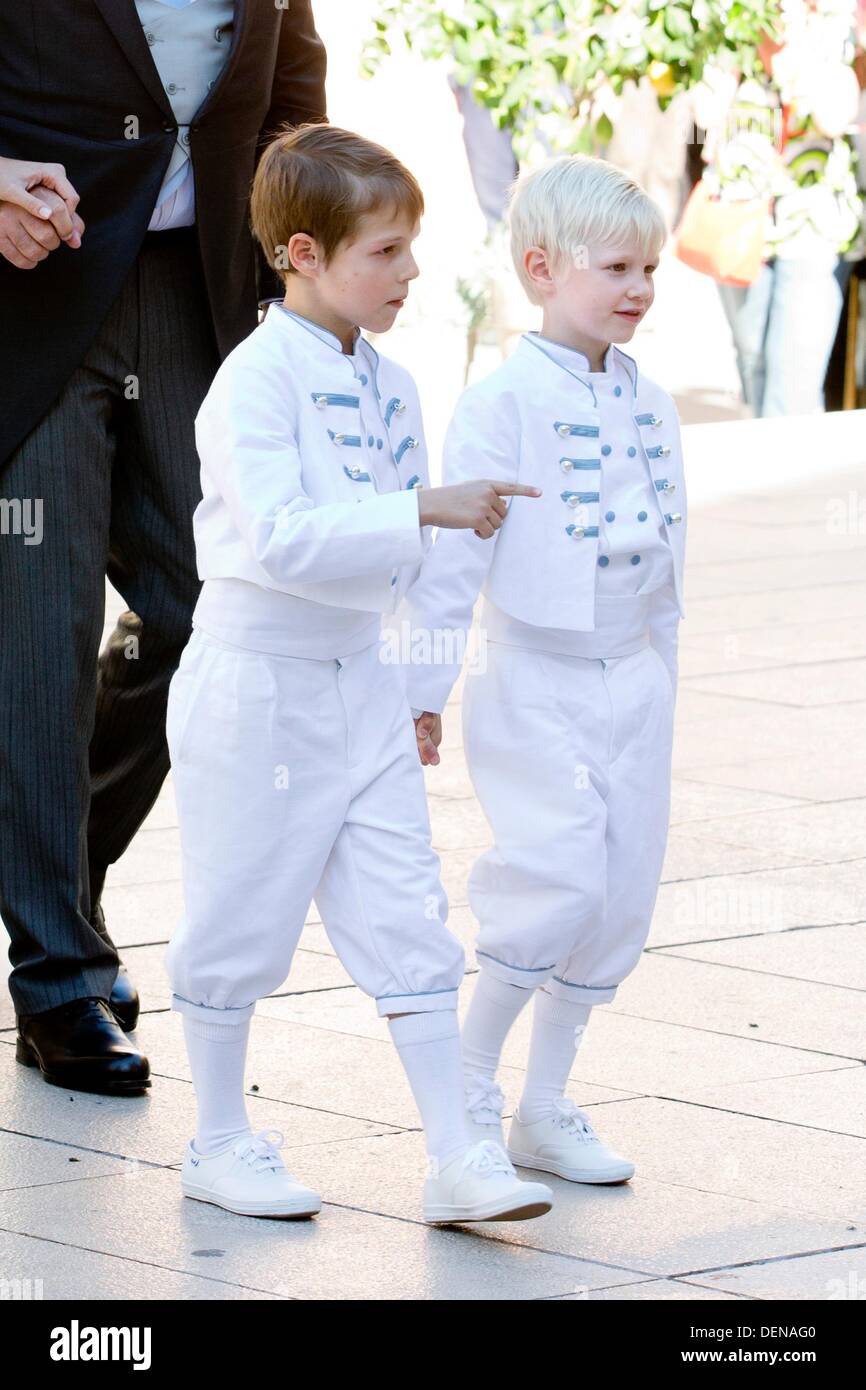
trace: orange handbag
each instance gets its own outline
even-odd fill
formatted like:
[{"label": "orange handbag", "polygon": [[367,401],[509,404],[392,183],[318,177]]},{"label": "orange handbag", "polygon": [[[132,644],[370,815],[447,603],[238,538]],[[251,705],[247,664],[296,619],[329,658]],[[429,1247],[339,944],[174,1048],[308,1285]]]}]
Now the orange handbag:
[{"label": "orange handbag", "polygon": [[678,258],[695,269],[723,283],[741,286],[751,285],[759,274],[765,253],[766,226],[771,202],[769,197],[745,200],[725,201],[711,195],[702,178],[692,190],[675,233],[675,253]]},{"label": "orange handbag", "polygon": [[[693,188],[675,232],[675,255],[688,265],[722,283],[747,287],[756,281],[766,254],[766,228],[772,204],[771,196],[742,200],[724,201],[710,194],[702,178]],[[782,121],[776,148],[780,155],[788,141],[791,112],[789,104],[781,104]]]}]

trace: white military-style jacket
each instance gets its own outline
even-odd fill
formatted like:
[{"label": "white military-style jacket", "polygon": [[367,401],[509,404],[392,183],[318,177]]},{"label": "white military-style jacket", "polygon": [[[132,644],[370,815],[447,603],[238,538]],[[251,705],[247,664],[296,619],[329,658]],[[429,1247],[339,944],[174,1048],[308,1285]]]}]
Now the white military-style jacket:
[{"label": "white military-style jacket", "polygon": [[[604,533],[602,469],[607,448],[597,397],[587,373],[568,369],[530,335],[524,335],[512,356],[488,377],[464,390],[449,428],[444,447],[443,483],[449,484],[480,478],[505,479],[541,488],[541,498],[511,497],[506,521],[490,540],[480,540],[471,532],[441,531],[406,599],[413,631],[413,649],[424,650],[414,635],[424,630],[458,633],[468,627],[479,590],[503,613],[539,628],[581,632],[595,631],[600,522]],[[650,595],[650,640],[663,657],[676,687],[678,620],[684,613],[682,597],[686,523],[685,484],[678,412],[671,396],[639,371],[634,360],[613,344],[608,351],[622,369],[616,376],[631,385],[614,387],[615,404],[629,413],[634,429],[634,466],[647,471],[648,494],[659,511],[652,524],[661,526],[671,552],[673,581]],[[442,711],[461,663],[415,660],[406,668],[407,688],[413,708]]]},{"label": "white military-style jacket", "polygon": [[419,526],[418,487],[429,483],[419,396],[409,373],[364,342],[365,352],[352,358],[342,352],[336,338],[325,342],[304,320],[272,304],[263,321],[222,363],[195,420],[203,496],[193,518],[200,578],[235,578],[322,604],[374,613],[393,613],[431,543],[431,528]]}]

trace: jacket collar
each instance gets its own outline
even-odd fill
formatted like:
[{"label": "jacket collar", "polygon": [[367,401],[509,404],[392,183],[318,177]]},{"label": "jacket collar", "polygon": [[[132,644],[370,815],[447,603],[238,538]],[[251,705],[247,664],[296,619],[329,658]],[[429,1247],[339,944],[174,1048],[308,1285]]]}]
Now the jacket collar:
[{"label": "jacket collar", "polygon": [[291,338],[301,343],[307,356],[315,356],[316,360],[332,368],[337,358],[353,376],[357,375],[356,367],[360,359],[365,360],[372,373],[373,388],[377,398],[381,399],[379,376],[381,361],[379,354],[369,341],[363,337],[359,328],[354,329],[353,355],[344,353],[339,338],[328,330],[308,319],[284,308],[280,300],[270,301],[260,328],[269,325],[269,330]]},{"label": "jacket collar", "polygon": [[[591,395],[595,405],[598,401],[589,376],[589,360],[584,353],[544,337],[540,334],[531,332],[522,335],[518,350],[528,353],[532,350],[540,353],[557,367],[580,381]],[[615,344],[610,344],[604,356],[604,371],[613,371],[615,365],[621,366],[631,382],[633,399],[637,398],[638,384],[638,371],[636,362]]]},{"label": "jacket collar", "polygon": [[[327,346],[345,356],[351,355],[343,353],[341,341],[336,335],[317,323],[293,311],[287,309],[279,300],[270,305],[266,317],[272,316],[279,321],[287,319],[293,321],[302,329],[316,337]],[[357,351],[358,342],[361,335],[360,329],[356,327],[354,331],[353,344],[353,353]]]}]

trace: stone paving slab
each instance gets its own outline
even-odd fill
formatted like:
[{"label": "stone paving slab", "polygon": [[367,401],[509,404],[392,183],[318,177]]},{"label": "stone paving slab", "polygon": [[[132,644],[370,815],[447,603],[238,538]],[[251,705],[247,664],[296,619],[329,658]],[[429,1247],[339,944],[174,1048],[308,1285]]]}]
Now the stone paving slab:
[{"label": "stone paving slab", "polygon": [[866,702],[860,701],[834,706],[831,718],[824,709],[786,705],[773,706],[761,701],[716,695],[709,692],[681,690],[677,705],[677,727],[675,735],[675,762],[683,746],[698,737],[705,740],[705,763],[718,763],[723,747],[729,760],[736,754],[743,762],[753,756],[764,757],[778,755],[780,744],[795,759],[818,752],[838,761],[840,750],[851,746],[850,740],[859,736]]},{"label": "stone paving slab", "polygon": [[818,641],[807,653],[794,638],[780,639],[774,644],[767,639],[757,641],[747,640],[748,634],[740,634],[736,630],[723,633],[709,633],[681,645],[679,653],[679,679],[695,684],[708,678],[733,674],[758,675],[786,670],[793,665],[822,667],[826,662],[842,659],[861,660],[866,654],[866,644],[849,630],[847,638],[835,646],[825,640]]},{"label": "stone paving slab", "polygon": [[[643,1178],[749,1200],[791,1212],[829,1218],[866,1227],[866,1186],[863,1182],[863,1139],[813,1128],[813,1115],[804,1112],[797,1125],[715,1108],[697,1101],[687,1103],[637,1096],[617,1104],[593,1107],[593,1123],[613,1149],[630,1157]],[[790,1078],[792,1089],[796,1089],[796,1078]]]},{"label": "stone paving slab", "polygon": [[439,852],[449,850],[477,852],[490,846],[492,838],[489,826],[479,805],[474,799],[444,801],[438,800],[430,802],[430,820],[434,846]]},{"label": "stone paving slab", "polygon": [[675,829],[691,824],[700,825],[712,819],[747,817],[761,810],[785,809],[792,804],[803,804],[812,799],[804,795],[790,796],[726,786],[718,786],[709,781],[703,782],[674,776],[672,784],[670,826]]},{"label": "stone paving slab", "polygon": [[[783,733],[793,737],[805,715],[789,709],[770,710],[762,703],[680,687],[677,694],[674,740],[675,750],[685,731],[691,733],[695,725],[705,724],[710,732],[710,738],[713,745],[709,756],[718,759],[720,746],[741,754],[741,738],[769,735],[781,725]],[[738,719],[737,741],[732,745],[724,723]]]},{"label": "stone paving slab", "polygon": [[718,876],[708,879],[663,884],[659,891],[648,949],[732,938],[742,938],[803,929],[858,923],[866,900],[866,858],[834,865],[830,877],[824,864]]},{"label": "stone paving slab", "polygon": [[866,1139],[866,1067],[861,1063],[816,1067],[813,1071],[774,1078],[748,1080],[720,1085],[710,1084],[693,1096],[703,1104],[741,1113],[782,1120],[792,1125],[807,1123],[811,1127]]},{"label": "stone paving slab", "polygon": [[[851,925],[810,928],[690,946],[668,947],[658,953],[677,956],[759,973],[772,977],[787,977],[801,981],[828,985],[862,994],[866,989],[866,921]],[[862,1008],[862,999],[854,997],[855,1007]]]},{"label": "stone paving slab", "polygon": [[102,904],[109,933],[119,949],[129,946],[167,943],[183,913],[183,894],[181,878],[151,883],[128,885],[115,884],[112,878],[103,891]]},{"label": "stone paving slab", "polygon": [[[31,1236],[0,1230],[0,1270],[7,1281],[17,1280],[21,1295],[55,1301],[87,1302],[91,1300],[154,1301],[226,1301],[230,1300],[283,1301],[282,1296],[237,1282],[195,1274],[180,1274],[144,1259],[102,1254],[55,1238],[38,1239]],[[207,1258],[199,1260],[204,1271],[208,1268]]]},{"label": "stone paving slab", "polygon": [[7,1124],[0,1147],[0,1194],[14,1189],[44,1187],[55,1183],[81,1181],[91,1177],[109,1174],[124,1174],[128,1169],[128,1162],[125,1158],[113,1157],[65,1142],[34,1138],[24,1134],[11,1132],[12,1115],[6,1111]]},{"label": "stone paving slab", "polygon": [[[703,769],[716,766],[720,758],[715,740],[722,733],[729,732],[732,742],[727,747],[735,749],[740,766],[755,767],[769,759],[792,758],[789,749],[796,742],[805,752],[822,751],[820,743],[810,738],[810,732],[797,711],[790,719],[765,705],[757,719],[752,720],[752,711],[742,706],[714,717],[698,714],[676,730],[673,751],[673,772],[675,776],[688,777],[708,785],[710,780]],[[799,779],[789,781],[781,790],[791,801],[808,797],[809,784],[801,772]],[[762,793],[768,790],[759,781],[755,790]]]},{"label": "stone paving slab", "polygon": [[[685,1100],[700,1099],[705,1088],[712,1085],[757,1081],[837,1070],[851,1065],[847,1058],[790,1047],[755,1038],[752,1029],[746,1036],[710,1031],[699,1026],[637,1016],[633,1013],[608,1006],[597,1010],[583,1040],[571,1074],[573,1097],[582,1105],[592,1087],[605,1091],[597,1100],[617,1100],[640,1094],[662,1095]],[[351,1038],[378,1039],[385,1050],[390,1045],[384,1022],[376,1019],[368,1000],[356,989],[332,994],[320,1004],[311,996],[292,1000],[265,1000],[259,1007],[266,1015],[310,1023],[303,1031],[342,1032],[347,1038],[347,1057],[351,1052]],[[531,1018],[531,1004],[518,1018],[505,1043],[502,1054],[504,1069],[502,1083],[509,1104],[516,1103],[528,1053]],[[459,1016],[464,1019],[476,981],[469,976],[460,991]]]},{"label": "stone paving slab", "polygon": [[171,774],[169,773],[157,799],[140,829],[143,830],[176,828],[178,824],[177,813]]},{"label": "stone paving slab", "polygon": [[686,1281],[656,1279],[607,1289],[591,1290],[584,1294],[574,1294],[564,1295],[551,1301],[688,1301],[710,1300],[715,1301],[737,1301],[739,1296],[709,1289],[704,1289],[697,1285]]},{"label": "stone paving slab", "polygon": [[811,665],[843,658],[863,658],[866,654],[866,619],[840,618],[806,625],[790,623],[741,630],[735,625],[727,632],[696,633],[680,643],[680,670],[683,675],[698,674],[698,666],[702,672],[745,669],[794,664]]},{"label": "stone paving slab", "polygon": [[[568,1252],[530,1250],[501,1232],[504,1227],[536,1223],[499,1223],[482,1237],[472,1228],[441,1230],[428,1228],[419,1220],[420,1182],[409,1180],[413,1198],[409,1215],[386,1216],[331,1197],[318,1152],[303,1160],[293,1154],[292,1167],[302,1182],[315,1170],[327,1203],[318,1217],[304,1221],[251,1220],[182,1197],[177,1173],[159,1169],[141,1172],[133,1185],[120,1178],[93,1179],[86,1184],[59,1185],[37,1195],[23,1191],[8,1195],[1,1208],[4,1228],[46,1238],[61,1229],[67,1242],[107,1254],[128,1256],[132,1228],[136,1257],[177,1276],[199,1274],[290,1298],[419,1300],[424,1299],[488,1300],[546,1298],[591,1285],[634,1282],[635,1272],[604,1261],[593,1264]],[[340,1163],[347,1169],[352,1157],[340,1153]]]},{"label": "stone paving slab", "polygon": [[[261,1098],[270,1097],[329,1116],[334,1120],[364,1121],[378,1128],[403,1127],[417,1128],[420,1120],[396,1050],[392,1044],[310,1027],[256,1014],[250,1034],[255,1038],[247,1068],[247,1089],[256,1084]],[[138,1031],[157,1073],[187,1082],[190,1077],[179,1014],[148,1014]]]},{"label": "stone paving slab", "polygon": [[[269,1100],[282,1103],[291,1123],[292,1143],[312,1143],[321,1140],[314,1123],[307,1131],[307,1114],[336,1125],[335,1139],[342,1137],[340,1125],[360,1124],[359,1133],[400,1128],[418,1129],[419,1121],[411,1091],[384,1021],[378,1021],[368,1000],[358,992],[360,1021],[326,1015],[313,1003],[308,1014],[298,1012],[297,1019],[315,1018],[315,1023],[282,1018],[277,1010],[289,1001],[263,1000],[253,1020],[246,1089],[258,1088],[258,1115]],[[136,1034],[160,1077],[189,1083],[190,1077],[180,1022],[173,1014],[147,1015]],[[574,1097],[578,1102],[616,1100],[636,1092],[583,1079]],[[510,1058],[526,1059],[516,1036],[504,1061],[503,1084],[511,1096],[519,1096],[523,1068]],[[282,1109],[275,1120],[265,1115],[260,1127],[275,1125],[286,1133]],[[188,1134],[188,1118],[179,1133],[185,1143]]]},{"label": "stone paving slab", "polygon": [[[391,1046],[387,1022],[370,1011],[369,1003],[359,992],[352,990],[319,1003],[311,998],[294,1000],[270,998],[259,1006],[257,1014],[319,1029],[329,1033],[340,1033],[349,1038],[361,1037],[380,1041],[386,1047]],[[581,1104],[626,1098],[635,1093],[584,1081],[573,1081],[569,1092],[577,1103]],[[517,1100],[523,1081],[524,1067],[515,1060],[512,1065],[507,1059],[502,1065],[500,1081],[506,1096],[506,1114],[510,1114],[512,1105]],[[528,1031],[526,1021],[517,1024],[514,1037],[510,1040],[508,1057],[525,1061]],[[464,1000],[459,1011],[464,1018],[468,1000]]]},{"label": "stone paving slab", "polygon": [[843,740],[839,737],[835,748],[814,752],[805,750],[795,761],[788,755],[778,755],[770,758],[750,757],[748,764],[733,762],[711,764],[701,761],[690,768],[681,767],[682,775],[712,782],[719,788],[725,786],[758,793],[779,795],[795,801],[806,795],[813,801],[843,801],[866,797],[866,763],[846,758]]},{"label": "stone paving slab", "polygon": [[778,976],[770,980],[766,974],[667,954],[651,953],[643,957],[640,968],[621,985],[614,1002],[605,1007],[615,1013],[668,1022],[716,1033],[754,1039],[791,1048],[856,1060],[864,1057],[864,1015],[862,995],[853,990]]},{"label": "stone paving slab", "polygon": [[679,828],[681,834],[706,839],[719,839],[730,845],[752,846],[757,842],[768,855],[808,858],[830,864],[862,858],[866,839],[866,797],[833,804],[791,805],[769,811],[759,811],[736,822],[715,818]]},{"label": "stone paving slab", "polygon": [[175,828],[163,828],[141,829],[124,855],[109,871],[111,886],[148,883],[157,883],[181,879],[181,860],[179,838]]},{"label": "stone paving slab", "polygon": [[[732,567],[722,582],[729,585],[714,596],[691,595],[688,586],[686,590],[686,617],[691,633],[740,631],[752,628],[763,628],[776,622],[789,625],[798,614],[805,625],[819,624],[824,617],[861,619],[866,612],[866,594],[863,561],[852,552],[847,558],[852,577],[821,584],[819,576],[813,584],[797,569],[794,585],[789,560],[778,561],[778,584],[763,586],[759,576],[741,575],[738,588]],[[837,574],[842,562],[834,558],[833,571]]]},{"label": "stone paving slab", "polygon": [[[732,508],[723,505],[710,514],[698,512],[689,540],[698,559],[693,568],[698,575],[711,564],[727,564],[738,573],[743,568],[777,577],[792,573],[796,565],[798,579],[802,569],[826,579],[828,558],[833,562],[832,578],[838,577],[836,558],[850,556],[849,564],[856,567],[857,557],[864,564],[859,537],[852,535],[837,535],[816,526],[808,518],[808,499],[799,499],[796,509],[774,520],[768,511],[761,517],[736,518]],[[847,574],[843,561],[842,575]],[[773,568],[772,561],[780,562]]]},{"label": "stone paving slab", "polygon": [[683,1282],[717,1292],[721,1291],[764,1300],[847,1300],[862,1301],[866,1295],[866,1248],[852,1248],[761,1262],[738,1268],[727,1268],[688,1279]]},{"label": "stone paving slab", "polygon": [[755,842],[748,845],[724,838],[725,832],[731,829],[724,822],[721,833],[713,828],[716,823],[708,820],[699,824],[693,823],[680,826],[670,832],[661,878],[662,883],[696,879],[790,866],[802,866],[815,862],[813,857],[804,853],[784,853],[761,843],[756,836]]},{"label": "stone paving slab", "polygon": [[[166,1015],[146,1016],[134,1037],[152,1063],[152,1086],[144,1096],[106,1097],[45,1085],[38,1073],[15,1062],[13,1044],[0,1040],[0,1112],[3,1116],[3,1145],[9,1135],[44,1138],[112,1160],[127,1159],[142,1165],[167,1165],[181,1162],[185,1146],[195,1129],[195,1101],[187,1069],[182,1075],[171,1075],[171,1053],[160,1045]],[[282,1085],[269,1092],[262,1089],[261,1096],[247,1094],[247,1107],[253,1129],[276,1128],[283,1133],[287,1149],[316,1142],[334,1142],[388,1131],[394,1126],[357,1119],[321,1105],[307,1108],[288,1098]],[[262,1046],[254,1023],[248,1087],[256,1083],[257,1062]],[[172,1024],[170,1035],[179,1061],[183,1048],[182,1030]]]},{"label": "stone paving slab", "polygon": [[[850,1222],[784,1210],[772,1204],[639,1176],[623,1186],[595,1188],[546,1175],[554,1194],[554,1210],[536,1221],[508,1223],[503,1234],[490,1223],[477,1229],[477,1236],[550,1253],[559,1253],[633,1269],[636,1273],[670,1275],[736,1263],[746,1258],[768,1258],[802,1251],[866,1243],[866,1224],[854,1228]],[[330,1201],[411,1220],[417,1217],[418,1183],[425,1167],[420,1134],[406,1134],[305,1149],[293,1160],[303,1181],[315,1180]],[[594,1122],[599,1112],[589,1109]]]},{"label": "stone paving slab", "polygon": [[804,704],[825,707],[866,700],[866,659],[842,658],[829,663],[788,663],[777,668],[745,673],[719,673],[684,678],[684,684],[689,688],[761,700],[767,703],[800,707]]}]

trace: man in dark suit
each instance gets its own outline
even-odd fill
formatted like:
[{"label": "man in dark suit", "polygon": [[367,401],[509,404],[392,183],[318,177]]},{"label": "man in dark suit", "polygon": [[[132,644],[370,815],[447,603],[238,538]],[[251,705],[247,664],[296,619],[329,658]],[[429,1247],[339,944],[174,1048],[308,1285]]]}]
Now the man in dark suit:
[{"label": "man in dark suit", "polygon": [[[4,398],[0,434],[0,915],[11,937],[9,983],[18,1021],[17,1058],[57,1085],[109,1093],[138,1093],[150,1085],[148,1062],[126,1036],[138,1019],[138,996],[106,930],[99,900],[107,867],[119,858],[155,801],[169,766],[164,726],[168,686],[190,632],[198,589],[191,519],[201,493],[192,422],[220,360],[257,325],[257,301],[280,291],[248,231],[248,193],[259,151],[281,124],[325,120],[325,57],[308,0],[22,0],[0,12],[0,184],[10,195],[0,202],[0,378]],[[129,605],[101,655],[105,574]]]}]

